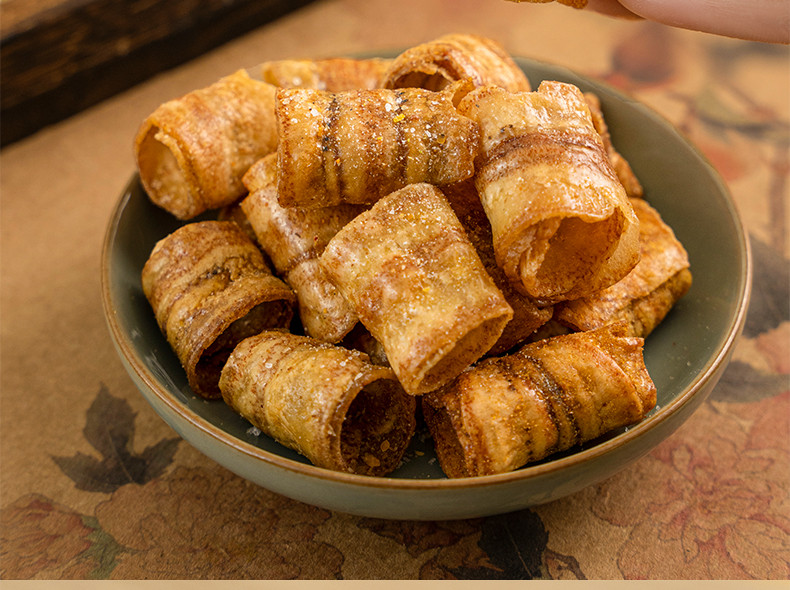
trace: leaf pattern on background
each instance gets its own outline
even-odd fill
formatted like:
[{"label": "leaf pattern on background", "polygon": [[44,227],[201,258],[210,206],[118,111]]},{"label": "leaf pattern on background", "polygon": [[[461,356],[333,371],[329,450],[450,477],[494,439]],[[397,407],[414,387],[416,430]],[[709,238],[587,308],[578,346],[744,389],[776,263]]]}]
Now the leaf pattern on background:
[{"label": "leaf pattern on background", "polygon": [[91,542],[90,547],[83,553],[82,558],[91,560],[95,565],[94,569],[88,574],[87,578],[92,579],[108,579],[110,574],[117,564],[117,556],[126,550],[114,538],[101,528],[100,524],[96,518],[91,516],[83,516],[83,522],[93,530],[87,537]]},{"label": "leaf pattern on background", "polygon": [[728,128],[750,136],[754,138],[786,145],[790,137],[790,123],[782,118],[771,108],[765,105],[760,92],[751,92],[738,87],[738,77],[734,72],[738,64],[755,57],[780,63],[786,58],[786,50],[783,46],[763,43],[751,43],[732,45],[724,43],[711,45],[708,54],[710,61],[710,77],[714,84],[707,85],[693,98],[696,116],[702,121],[716,127]]},{"label": "leaf pattern on background", "polygon": [[548,538],[548,532],[538,514],[529,509],[483,519],[481,529],[481,537],[478,545],[488,556],[492,567],[471,569],[467,567],[456,568],[452,572],[460,579],[500,579],[505,580],[544,579],[549,576],[544,563],[544,555]]},{"label": "leaf pattern on background", "polygon": [[452,521],[391,521],[361,517],[357,526],[403,545],[411,556],[416,557],[431,552],[432,556],[420,568],[420,579],[462,579],[471,580],[546,579],[556,575],[568,578],[584,578],[576,559],[546,550],[548,533],[539,515],[532,510],[523,510],[499,516]]},{"label": "leaf pattern on background", "polygon": [[770,113],[757,109],[750,111],[732,104],[733,100],[729,96],[733,90],[725,87],[707,87],[694,98],[693,106],[700,120],[712,126],[734,130],[747,135],[760,136],[777,141],[787,141],[789,129],[787,123],[777,120]]},{"label": "leaf pattern on background", "polygon": [[382,537],[391,539],[407,547],[410,556],[417,556],[429,550],[453,545],[466,536],[476,533],[479,529],[479,521],[475,519],[465,520],[439,521],[400,521],[361,517],[358,522],[358,527],[372,532]]},{"label": "leaf pattern on background", "polygon": [[753,281],[750,305],[744,330],[744,336],[753,337],[773,329],[783,322],[790,321],[790,262],[774,249],[754,237],[750,241],[752,253],[754,277]]},{"label": "leaf pattern on background", "polygon": [[48,579],[105,579],[115,566],[116,557],[123,549],[114,539],[103,531],[95,518],[81,514],[40,494],[27,494],[0,511],[0,579],[27,579],[44,576]]},{"label": "leaf pattern on background", "polygon": [[132,449],[135,414],[126,400],[112,396],[102,384],[98,393],[86,414],[86,422],[83,432],[85,439],[101,454],[101,459],[79,452],[69,457],[53,456],[55,463],[75,484],[77,488],[87,491],[110,493],[127,483],[145,483],[161,475],[170,463],[181,439],[177,438],[165,439],[147,448],[140,454],[135,454]]},{"label": "leaf pattern on background", "polygon": [[[743,333],[744,337],[756,338],[775,330],[790,321],[790,263],[772,248],[752,237],[751,244],[754,274],[750,304]],[[790,389],[790,378],[778,366],[778,372],[770,372],[758,369],[743,361],[733,360],[729,364],[715,390],[713,397],[717,400],[745,403],[775,396]],[[788,357],[787,343],[772,343],[771,349],[776,355]]]},{"label": "leaf pattern on background", "polygon": [[743,403],[760,399],[773,397],[789,389],[790,383],[787,375],[778,375],[757,370],[747,363],[741,361],[733,360],[727,367],[715,389],[713,397],[717,400]]},{"label": "leaf pattern on background", "polygon": [[583,572],[581,567],[577,559],[570,555],[565,555],[546,548],[544,552],[544,559],[547,572],[547,578],[554,580],[584,580],[588,579]]}]

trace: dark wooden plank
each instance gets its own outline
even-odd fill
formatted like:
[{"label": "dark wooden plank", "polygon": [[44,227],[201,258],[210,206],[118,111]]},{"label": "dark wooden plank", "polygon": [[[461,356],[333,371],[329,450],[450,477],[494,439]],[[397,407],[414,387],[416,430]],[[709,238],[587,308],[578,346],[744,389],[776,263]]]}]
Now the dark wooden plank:
[{"label": "dark wooden plank", "polygon": [[312,2],[308,0],[64,0],[24,0],[28,5],[6,0],[0,4],[0,21],[2,25],[0,43],[0,145],[5,146],[49,125],[72,115],[140,82],[157,73],[185,62],[242,34]]}]

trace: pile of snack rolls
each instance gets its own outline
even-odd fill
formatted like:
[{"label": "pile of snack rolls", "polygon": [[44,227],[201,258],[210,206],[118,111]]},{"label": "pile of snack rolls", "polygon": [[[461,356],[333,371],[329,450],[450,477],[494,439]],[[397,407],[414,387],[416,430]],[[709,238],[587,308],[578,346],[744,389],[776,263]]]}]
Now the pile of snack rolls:
[{"label": "pile of snack rolls", "polygon": [[427,427],[447,477],[467,477],[509,472],[643,419],[656,403],[656,389],[643,360],[644,340],[692,284],[687,253],[647,198],[632,168],[613,145],[598,98],[562,81],[542,81],[536,89],[500,44],[480,36],[453,33],[408,49],[394,58],[267,61],[257,72],[239,71],[159,107],[142,123],[134,144],[139,177],[150,199],[182,222],[179,228],[156,243],[142,271],[142,285],[160,328],[180,360],[194,394],[226,403],[262,432],[326,469],[381,477],[397,469],[419,424]]}]

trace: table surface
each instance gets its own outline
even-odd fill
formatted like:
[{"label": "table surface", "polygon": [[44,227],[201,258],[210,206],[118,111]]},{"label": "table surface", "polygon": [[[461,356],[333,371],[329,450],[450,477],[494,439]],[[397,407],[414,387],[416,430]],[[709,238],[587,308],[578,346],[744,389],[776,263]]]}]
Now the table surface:
[{"label": "table surface", "polygon": [[[578,579],[787,579],[790,575],[790,420],[789,215],[790,57],[787,46],[764,45],[664,27],[642,21],[617,20],[555,4],[516,4],[499,0],[320,0],[0,151],[2,215],[0,459],[0,578],[334,579]],[[131,142],[139,123],[161,102],[207,85],[235,69],[278,58],[321,57],[410,46],[450,32],[474,32],[499,40],[511,53],[559,64],[615,85],[670,119],[708,157],[728,184],[750,235],[755,268],[752,301],[745,330],[724,376],[706,402],[674,434],[647,455],[604,482],[557,501],[506,515],[447,522],[386,521],[334,513],[282,497],[242,480],[179,439],[143,400],[115,354],[102,312],[99,278],[100,249],[110,213],[134,169]],[[111,419],[126,432],[112,455],[94,436],[102,421]],[[150,462],[142,480],[134,481],[123,465],[130,460]]]}]

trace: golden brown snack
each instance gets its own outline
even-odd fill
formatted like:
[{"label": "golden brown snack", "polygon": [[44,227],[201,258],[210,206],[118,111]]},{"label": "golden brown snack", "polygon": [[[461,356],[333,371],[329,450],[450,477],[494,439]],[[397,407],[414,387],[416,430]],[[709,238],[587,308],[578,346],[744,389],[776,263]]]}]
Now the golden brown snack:
[{"label": "golden brown snack", "polygon": [[523,342],[537,329],[552,318],[553,307],[538,307],[531,298],[515,289],[496,262],[493,244],[491,227],[481,203],[473,181],[468,180],[441,189],[462,225],[488,273],[492,278],[513,310],[513,318],[508,322],[496,344],[489,350],[489,354],[500,354]]},{"label": "golden brown snack", "polygon": [[626,336],[622,326],[611,325],[594,331],[558,336],[527,345],[512,355],[485,359],[440,390],[423,397],[423,413],[435,443],[441,468],[450,477],[480,476],[507,472],[639,421],[656,405],[656,390],[644,364],[642,353],[643,339]]},{"label": "golden brown snack", "polygon": [[278,91],[276,109],[280,140],[277,152],[279,169],[278,198],[281,205],[288,207],[324,207],[343,203],[370,204],[382,197],[411,183],[426,182],[439,185],[452,183],[471,177],[474,172],[474,159],[478,151],[478,126],[456,111],[453,101],[456,96],[456,88],[439,93],[419,89],[354,91],[335,93],[304,89],[286,89]]},{"label": "golden brown snack", "polygon": [[453,378],[490,349],[498,339],[513,312],[485,269],[456,216],[439,189],[427,184],[413,184],[386,196],[339,231],[329,243],[321,257],[321,263],[328,274],[354,308],[363,324],[383,347],[390,364],[407,393],[421,394],[436,388]]},{"label": "golden brown snack", "polygon": [[503,47],[496,41],[479,35],[455,33],[442,36],[432,41],[424,43],[408,49],[395,58],[382,78],[382,85],[386,88],[400,88],[413,87],[440,90],[459,80],[469,79],[477,86],[497,85],[511,91],[530,91],[530,84],[526,76]]},{"label": "golden brown snack", "polygon": [[276,271],[294,290],[298,299],[300,318],[307,334],[319,340],[335,343],[341,340],[358,321],[356,314],[342,295],[326,277],[318,261],[318,257],[334,234],[363,210],[360,206],[344,205],[321,208],[284,208],[277,202],[277,154],[270,154],[253,165],[242,179],[250,194],[241,202],[241,207],[262,248],[269,256]]},{"label": "golden brown snack", "polygon": [[160,328],[184,367],[191,388],[196,394],[206,398],[219,398],[218,382],[222,366],[233,348],[241,340],[266,328],[287,327],[292,317],[295,298],[292,290],[269,270],[260,251],[234,222],[206,221],[191,223],[181,227],[156,244],[142,271],[142,287],[155,315]]},{"label": "golden brown snack", "polygon": [[242,341],[233,352],[222,372],[220,387],[226,403],[263,432],[282,444],[303,454],[315,465],[334,470],[375,476],[384,475],[397,467],[415,430],[415,398],[405,394],[389,368],[371,364],[364,354],[282,331],[267,331]]},{"label": "golden brown snack", "polygon": [[135,138],[135,154],[142,184],[153,202],[184,221],[208,210],[225,206],[240,198],[245,191],[240,179],[252,163],[277,148],[277,130],[274,114],[275,86],[253,79],[242,69],[207,87],[191,92],[180,98],[163,103],[143,122]]},{"label": "golden brown snack", "polygon": [[596,94],[587,91],[584,96],[590,110],[594,127],[601,137],[613,168],[629,197],[642,197],[644,193],[643,188],[628,162],[613,145],[610,133],[602,111],[600,100]]},{"label": "golden brown snack", "polygon": [[334,92],[362,89],[372,89],[381,87],[383,76],[391,63],[392,59],[380,58],[357,59],[353,58],[328,58],[312,60],[308,59],[279,60],[266,62],[260,67],[263,81],[284,88],[309,88]]},{"label": "golden brown snack", "polygon": [[672,307],[690,288],[692,280],[687,252],[676,238],[671,228],[664,223],[659,213],[644,200],[636,198],[631,202],[639,219],[641,255],[640,261],[628,275],[610,287],[579,300],[565,302],[557,306],[554,319],[574,330],[589,330],[611,323],[623,321],[627,323],[630,335],[645,337],[661,322]]},{"label": "golden brown snack", "polygon": [[571,84],[543,81],[536,92],[510,93],[498,87],[478,88],[469,93],[459,104],[460,111],[479,123],[481,130],[482,153],[476,162],[475,182],[493,231],[494,246],[498,263],[512,282],[542,305],[581,297],[610,285],[625,276],[637,262],[639,255],[638,221],[624,191],[611,166],[600,136],[594,128],[588,106],[580,90]]}]

